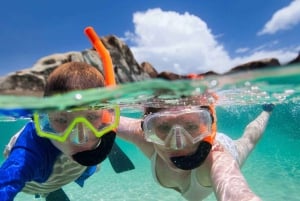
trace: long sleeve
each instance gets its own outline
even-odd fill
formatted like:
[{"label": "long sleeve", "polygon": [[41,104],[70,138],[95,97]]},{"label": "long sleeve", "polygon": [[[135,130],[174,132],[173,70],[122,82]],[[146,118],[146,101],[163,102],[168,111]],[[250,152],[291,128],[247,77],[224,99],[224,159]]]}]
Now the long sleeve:
[{"label": "long sleeve", "polygon": [[26,182],[31,181],[43,182],[47,180],[47,179],[51,173],[54,162],[59,153],[59,151],[53,146],[49,140],[38,137],[35,132],[34,126],[32,122],[29,122],[24,128],[21,132],[17,140],[8,157],[4,162],[0,168],[0,195],[1,201],[8,201],[13,200],[16,195],[20,192],[25,185]]}]

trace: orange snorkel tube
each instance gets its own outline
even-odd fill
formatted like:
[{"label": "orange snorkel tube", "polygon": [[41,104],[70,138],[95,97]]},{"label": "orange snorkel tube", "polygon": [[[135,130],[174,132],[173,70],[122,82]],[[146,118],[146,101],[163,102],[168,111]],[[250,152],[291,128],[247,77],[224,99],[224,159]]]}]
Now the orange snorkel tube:
[{"label": "orange snorkel tube", "polygon": [[96,50],[102,62],[103,66],[104,75],[106,84],[106,86],[115,86],[116,84],[115,75],[114,73],[112,60],[108,51],[103,44],[97,34],[92,27],[88,26],[90,27],[86,27],[84,31],[87,36],[90,40],[93,46]]},{"label": "orange snorkel tube", "polygon": [[[114,73],[112,60],[108,51],[105,47],[101,41],[99,37],[92,27],[88,26],[90,27],[86,27],[84,31],[87,36],[90,40],[93,46],[96,50],[102,62],[103,66],[104,75],[105,81],[106,82],[105,85],[108,86],[116,86],[115,74]],[[109,114],[107,113],[102,117],[104,118],[103,121],[107,121],[111,118]]]},{"label": "orange snorkel tube", "polygon": [[217,121],[215,107],[214,105],[209,105],[208,107],[209,111],[211,114],[213,119],[212,126],[211,135],[208,136],[203,139],[203,141],[205,141],[211,144],[212,146],[215,139],[217,130]]},{"label": "orange snorkel tube", "polygon": [[[114,73],[112,60],[108,51],[104,46],[100,39],[92,27],[86,27],[84,31],[84,32],[90,40],[93,46],[96,50],[101,60],[102,61],[105,81],[106,86],[116,86],[115,73]],[[131,161],[118,145],[116,142],[115,142],[110,153],[108,156],[114,170],[118,173],[134,169],[135,168],[132,162]],[[108,114],[104,116],[103,122],[104,121],[106,121],[105,118],[110,119],[110,115]]]}]

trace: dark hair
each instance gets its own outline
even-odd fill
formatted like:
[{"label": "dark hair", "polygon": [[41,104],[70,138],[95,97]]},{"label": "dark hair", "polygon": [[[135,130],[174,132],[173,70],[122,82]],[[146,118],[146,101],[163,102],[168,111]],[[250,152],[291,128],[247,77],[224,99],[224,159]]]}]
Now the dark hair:
[{"label": "dark hair", "polygon": [[86,63],[82,62],[69,62],[61,65],[54,70],[50,75],[47,80],[47,84],[46,84],[44,92],[44,96],[49,96],[60,93],[65,93],[74,90],[80,90],[93,88],[104,87],[105,85],[105,81],[103,76],[99,70],[92,66]]},{"label": "dark hair", "polygon": [[215,97],[208,93],[204,93],[200,95],[188,96],[181,96],[180,98],[174,99],[164,99],[157,97],[155,97],[148,101],[147,102],[144,107],[144,115],[147,115],[151,113],[156,113],[161,111],[162,110],[167,110],[171,108],[176,108],[180,109],[180,107],[197,106],[197,107],[206,108],[213,103],[216,99]]}]

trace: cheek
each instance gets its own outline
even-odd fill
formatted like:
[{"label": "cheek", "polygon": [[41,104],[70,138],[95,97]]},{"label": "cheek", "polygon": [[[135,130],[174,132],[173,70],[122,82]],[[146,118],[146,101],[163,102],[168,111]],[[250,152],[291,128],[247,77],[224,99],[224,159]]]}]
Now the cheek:
[{"label": "cheek", "polygon": [[67,155],[71,155],[71,151],[70,146],[68,140],[66,142],[62,143],[59,142],[54,140],[51,140],[52,144],[63,153]]}]

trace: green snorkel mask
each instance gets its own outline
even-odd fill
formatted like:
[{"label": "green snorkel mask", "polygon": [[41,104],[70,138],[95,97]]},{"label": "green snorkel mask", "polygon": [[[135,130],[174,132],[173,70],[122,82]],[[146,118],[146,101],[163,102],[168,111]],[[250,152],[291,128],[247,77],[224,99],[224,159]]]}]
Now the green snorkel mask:
[{"label": "green snorkel mask", "polygon": [[[65,142],[68,138],[73,144],[78,145],[82,144],[90,140],[87,138],[99,138],[98,143],[94,149],[78,152],[72,155],[73,160],[84,166],[93,166],[98,164],[107,158],[113,147],[116,135],[115,130],[119,124],[120,110],[117,105],[101,104],[95,106],[79,107],[74,109],[61,111],[51,111],[39,113],[34,113],[33,118],[37,133],[39,136],[44,137],[61,142]],[[111,57],[92,27],[87,27],[85,30],[86,35],[88,36],[99,55],[102,61],[105,77],[106,86],[115,86],[115,79]],[[98,139],[90,139],[94,141]],[[93,135],[90,134],[92,131]]]},{"label": "green snorkel mask", "polygon": [[35,112],[33,118],[37,133],[39,136],[54,140],[61,142],[65,142],[69,137],[71,142],[75,144],[82,144],[86,143],[89,139],[90,133],[93,133],[95,137],[99,138],[111,131],[115,130],[119,124],[120,112],[120,108],[116,105],[113,106],[109,105],[98,105],[94,106],[82,107],[69,110],[55,111]]}]

